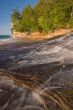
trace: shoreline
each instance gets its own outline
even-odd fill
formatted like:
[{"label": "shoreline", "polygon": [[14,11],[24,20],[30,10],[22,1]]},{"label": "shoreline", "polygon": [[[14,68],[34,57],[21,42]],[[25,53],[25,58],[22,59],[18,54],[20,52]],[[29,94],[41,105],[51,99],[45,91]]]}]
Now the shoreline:
[{"label": "shoreline", "polygon": [[13,38],[6,38],[8,39],[4,39],[0,40],[0,46],[6,44],[13,43],[17,40]]},{"label": "shoreline", "polygon": [[53,32],[46,34],[41,33],[37,32],[31,33],[31,35],[28,35],[28,33],[24,33],[14,32],[11,36],[13,37],[6,39],[4,39],[0,40],[0,46],[6,45],[9,44],[13,44],[18,43],[16,44],[26,43],[30,43],[43,42],[47,40],[53,40],[64,36],[71,33],[72,31],[73,33],[73,29],[59,29],[61,30],[57,30]]},{"label": "shoreline", "polygon": [[[73,31],[73,29],[60,29],[62,30],[57,30],[48,34],[39,33],[41,34],[34,32],[36,33],[32,33],[31,32],[32,36],[27,35],[29,36],[24,36],[25,33],[19,33],[19,37],[16,31],[15,34],[10,35],[13,37],[6,39],[4,39],[0,41],[0,48],[3,47],[11,45],[17,45],[17,47],[18,47],[25,44],[25,45],[34,44],[35,44],[47,41],[48,40],[49,41],[53,40],[66,36],[70,35]],[[15,35],[17,36],[14,36]]]},{"label": "shoreline", "polygon": [[53,31],[55,32],[50,32],[46,34],[38,32],[30,33],[26,32],[20,33],[22,32],[15,32],[14,30],[13,34],[13,38],[16,39],[23,40],[27,42],[30,41],[41,41],[48,40],[60,37],[62,37],[63,35],[70,34],[68,33],[73,32],[73,29],[60,29],[58,30]]}]

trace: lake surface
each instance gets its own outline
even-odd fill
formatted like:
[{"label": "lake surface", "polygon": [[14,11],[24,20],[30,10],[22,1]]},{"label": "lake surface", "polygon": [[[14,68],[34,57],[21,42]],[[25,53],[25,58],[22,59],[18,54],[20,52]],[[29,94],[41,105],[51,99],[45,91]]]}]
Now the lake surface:
[{"label": "lake surface", "polygon": [[3,40],[11,38],[10,37],[10,35],[0,35],[0,40]]}]

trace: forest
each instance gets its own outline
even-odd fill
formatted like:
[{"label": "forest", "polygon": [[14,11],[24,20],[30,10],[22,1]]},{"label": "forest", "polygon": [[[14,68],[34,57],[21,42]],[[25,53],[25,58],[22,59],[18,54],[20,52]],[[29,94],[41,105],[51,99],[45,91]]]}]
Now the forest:
[{"label": "forest", "polygon": [[38,1],[35,6],[28,5],[25,7],[24,8],[21,12],[18,9],[18,8],[13,9],[11,16],[11,23],[13,24],[12,31],[14,30],[20,32],[33,32],[37,31],[46,33],[52,31],[62,28],[73,28],[73,0],[38,0]]}]

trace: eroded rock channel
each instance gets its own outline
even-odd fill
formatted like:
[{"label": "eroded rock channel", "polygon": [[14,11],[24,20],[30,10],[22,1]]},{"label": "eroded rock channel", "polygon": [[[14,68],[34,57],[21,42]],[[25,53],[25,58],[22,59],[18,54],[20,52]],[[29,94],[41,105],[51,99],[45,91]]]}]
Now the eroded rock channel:
[{"label": "eroded rock channel", "polygon": [[44,42],[28,43],[14,43],[3,45],[0,48],[0,93],[0,110],[73,110],[73,33],[71,33],[69,34],[64,36],[57,39],[42,41]]}]

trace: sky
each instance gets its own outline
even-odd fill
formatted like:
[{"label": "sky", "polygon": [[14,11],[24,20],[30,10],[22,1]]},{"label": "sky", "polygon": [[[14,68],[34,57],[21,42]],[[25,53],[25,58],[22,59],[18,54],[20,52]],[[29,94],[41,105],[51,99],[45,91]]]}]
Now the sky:
[{"label": "sky", "polygon": [[29,4],[34,5],[36,4],[37,0],[0,0],[0,35],[7,35],[11,34],[10,30],[11,16],[12,10],[17,7],[19,10],[20,11],[27,5]]}]

